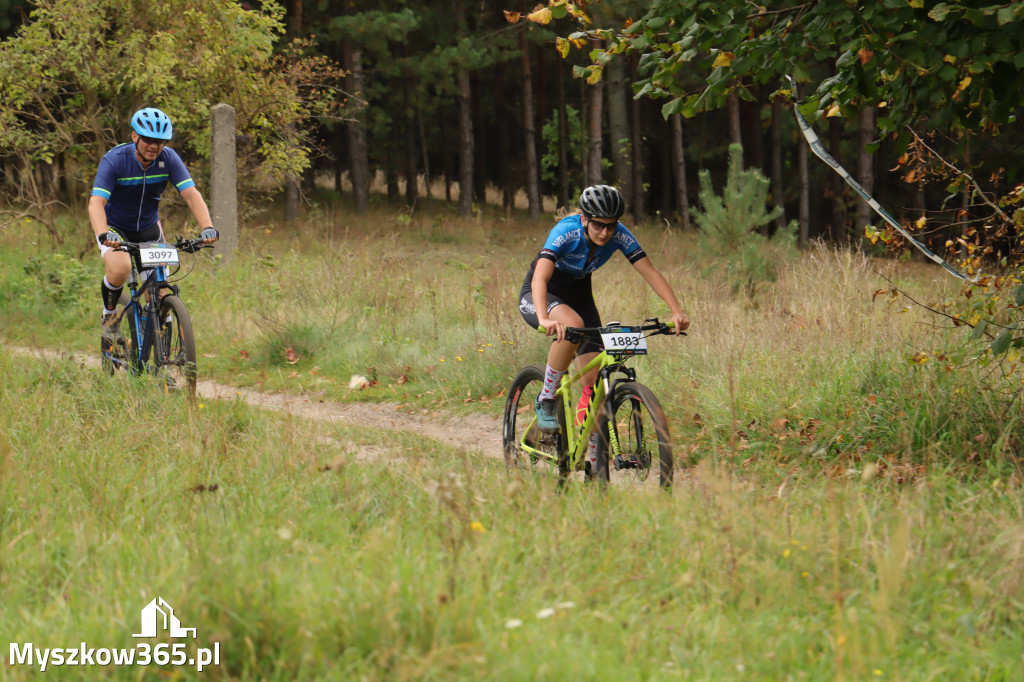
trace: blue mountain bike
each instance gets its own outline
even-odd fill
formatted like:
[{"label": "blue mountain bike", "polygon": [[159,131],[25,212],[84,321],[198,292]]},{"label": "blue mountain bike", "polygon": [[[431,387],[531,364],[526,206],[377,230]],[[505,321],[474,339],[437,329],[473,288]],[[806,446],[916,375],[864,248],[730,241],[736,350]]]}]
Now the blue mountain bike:
[{"label": "blue mountain bike", "polygon": [[[145,374],[156,377],[163,391],[185,391],[190,397],[195,395],[197,374],[195,341],[190,316],[179,295],[179,287],[167,278],[180,270],[180,252],[193,253],[212,246],[203,244],[203,239],[179,239],[173,244],[164,243],[122,244],[117,249],[130,253],[132,262],[132,270],[117,313],[118,334],[113,338],[105,336],[101,339],[101,359],[104,369],[111,375],[123,370],[137,376]],[[177,282],[192,271],[184,273]]]}]

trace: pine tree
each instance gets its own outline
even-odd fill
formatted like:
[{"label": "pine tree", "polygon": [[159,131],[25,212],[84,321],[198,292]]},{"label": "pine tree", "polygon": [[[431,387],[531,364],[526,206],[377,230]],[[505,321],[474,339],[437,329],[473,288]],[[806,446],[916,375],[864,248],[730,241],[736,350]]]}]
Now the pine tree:
[{"label": "pine tree", "polygon": [[769,236],[760,230],[773,222],[783,211],[779,206],[768,209],[769,180],[756,168],[743,169],[741,145],[734,144],[729,147],[730,157],[726,182],[721,196],[715,194],[709,171],[703,170],[699,173],[700,207],[694,213],[702,249],[711,256],[711,266],[724,268],[736,290],[742,289],[748,297],[753,297],[759,284],[777,280],[779,263],[794,246],[797,224],[793,222]]}]

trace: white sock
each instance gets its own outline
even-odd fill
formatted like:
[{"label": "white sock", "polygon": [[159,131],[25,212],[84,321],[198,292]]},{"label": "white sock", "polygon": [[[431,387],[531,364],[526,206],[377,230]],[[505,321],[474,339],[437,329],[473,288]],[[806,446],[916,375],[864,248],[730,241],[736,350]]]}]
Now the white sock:
[{"label": "white sock", "polygon": [[550,365],[546,365],[545,374],[542,391],[539,397],[540,400],[546,400],[553,399],[556,391],[559,386],[561,378],[565,374],[565,370],[559,370],[553,369]]}]

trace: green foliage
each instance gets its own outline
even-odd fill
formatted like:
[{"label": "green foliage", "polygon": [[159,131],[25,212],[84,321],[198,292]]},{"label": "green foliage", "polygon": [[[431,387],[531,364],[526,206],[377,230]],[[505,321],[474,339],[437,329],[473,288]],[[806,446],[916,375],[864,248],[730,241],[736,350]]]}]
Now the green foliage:
[{"label": "green foliage", "polygon": [[[0,148],[29,167],[50,163],[61,153],[69,164],[84,165],[87,178],[104,151],[127,138],[129,114],[143,105],[162,108],[175,123],[175,147],[194,159],[209,157],[209,107],[222,101],[235,106],[238,131],[249,143],[239,146],[239,164],[251,170],[246,183],[255,185],[303,170],[308,165],[307,148],[302,132],[306,119],[330,112],[335,107],[329,86],[337,72],[326,60],[274,54],[275,45],[283,32],[283,9],[275,2],[265,2],[257,12],[230,0],[146,2],[142,0],[99,0],[87,4],[74,0],[41,0],[25,25],[16,34],[0,43]],[[41,205],[48,198],[41,188],[31,198]]]},{"label": "green foliage", "polygon": [[27,295],[31,292],[54,304],[63,305],[71,304],[85,306],[89,300],[98,300],[97,272],[78,260],[53,251],[40,256],[30,257],[23,269],[26,276],[34,281],[34,287],[23,290],[23,295]]},{"label": "green foliage", "polygon": [[[588,50],[584,37],[599,35],[606,39],[606,47],[591,54],[592,66],[582,70],[584,76],[599,78],[609,54],[638,52],[643,78],[636,84],[640,95],[669,98],[663,113],[689,116],[720,107],[730,92],[738,88],[742,97],[752,98],[742,83],[777,84],[786,73],[806,82],[818,62],[835,62],[836,72],[819,86],[815,102],[824,110],[836,105],[847,115],[864,104],[888,103],[878,125],[882,132],[899,131],[905,124],[962,129],[1011,122],[1015,108],[1024,103],[1024,91],[1013,85],[1024,60],[1024,4],[974,6],[968,3],[895,0],[858,5],[842,0],[777,3],[768,13],[759,5],[738,0],[719,2],[686,2],[682,0],[659,0],[634,21],[617,28],[606,24],[591,28],[588,18],[580,18],[585,30],[569,35],[569,44]],[[704,81],[696,91],[681,76],[696,67]],[[549,0],[549,5],[564,4],[564,0]]]},{"label": "green foliage", "polygon": [[734,144],[729,147],[730,157],[727,178],[720,196],[715,193],[709,171],[703,170],[699,173],[701,207],[694,211],[694,218],[698,227],[701,246],[710,256],[714,267],[723,267],[736,289],[740,289],[748,296],[753,296],[760,285],[777,280],[782,259],[792,248],[795,240],[797,225],[793,222],[768,237],[760,231],[782,214],[782,208],[777,206],[767,210],[767,199],[770,183],[758,169],[743,169],[741,145]]},{"label": "green foliage", "polygon": [[[567,170],[560,168],[558,150],[559,130],[558,113],[554,111],[542,129],[542,138],[545,150],[540,159],[542,181],[553,184],[557,182],[558,174]],[[571,105],[566,105],[566,116],[568,124],[568,161],[570,169],[580,167],[581,146],[572,142],[583,139],[582,125],[579,111]],[[570,195],[575,194],[574,187],[570,179]]]}]

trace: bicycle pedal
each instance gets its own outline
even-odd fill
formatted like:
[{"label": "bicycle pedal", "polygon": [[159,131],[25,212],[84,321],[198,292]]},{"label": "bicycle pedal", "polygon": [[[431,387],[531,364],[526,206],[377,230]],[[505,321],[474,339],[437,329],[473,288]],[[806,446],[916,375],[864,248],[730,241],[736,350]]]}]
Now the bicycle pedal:
[{"label": "bicycle pedal", "polygon": [[621,455],[617,455],[614,461],[614,466],[615,470],[632,469],[638,468],[639,462],[633,460],[629,460],[623,459]]}]

